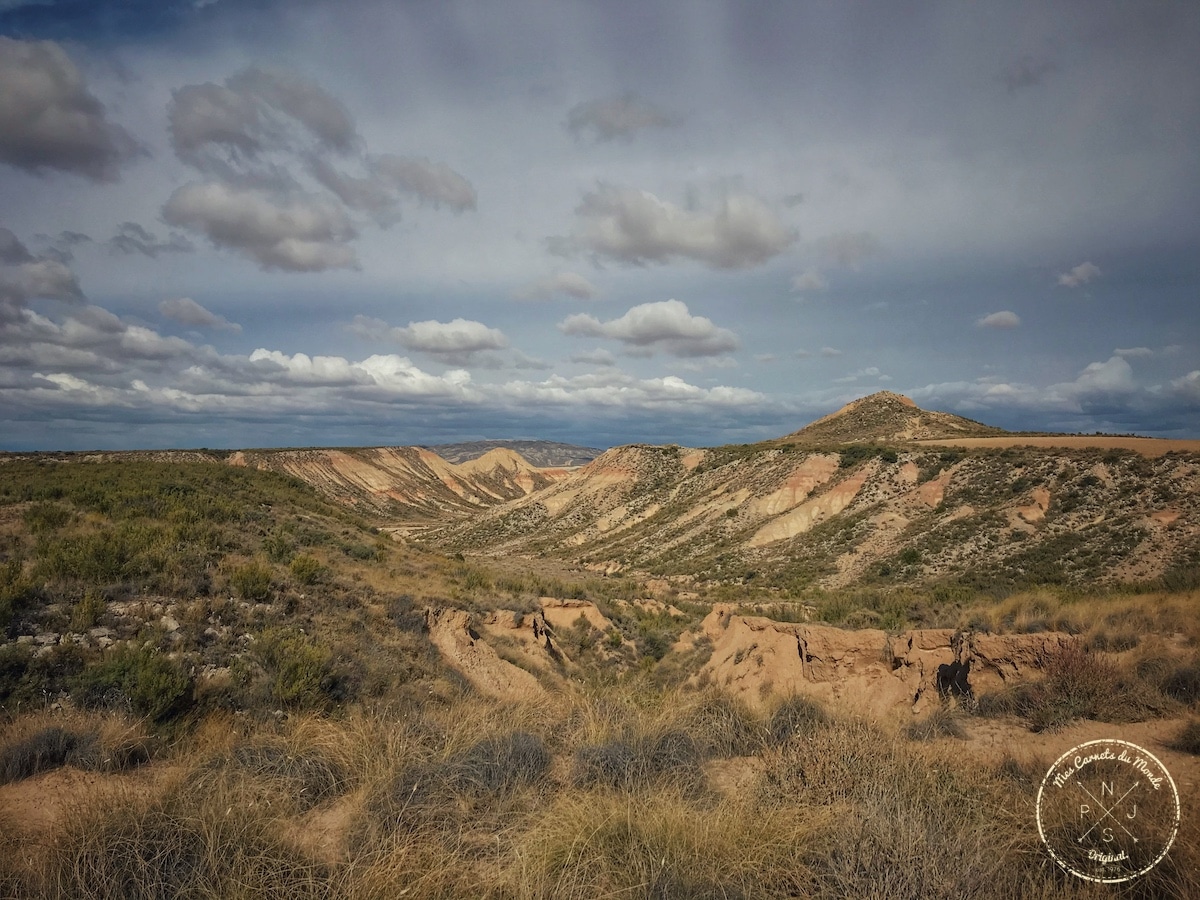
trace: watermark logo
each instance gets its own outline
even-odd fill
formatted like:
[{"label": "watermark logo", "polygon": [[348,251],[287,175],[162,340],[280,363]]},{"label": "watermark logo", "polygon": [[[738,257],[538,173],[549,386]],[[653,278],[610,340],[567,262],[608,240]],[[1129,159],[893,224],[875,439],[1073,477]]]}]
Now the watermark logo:
[{"label": "watermark logo", "polygon": [[1180,802],[1176,786],[1163,764],[1147,750],[1129,742],[1113,739],[1089,741],[1067,751],[1050,767],[1039,789],[1036,808],[1039,833],[1055,863],[1078,877],[1097,882],[1112,883],[1128,881],[1146,873],[1165,857],[1175,838],[1180,822]]}]

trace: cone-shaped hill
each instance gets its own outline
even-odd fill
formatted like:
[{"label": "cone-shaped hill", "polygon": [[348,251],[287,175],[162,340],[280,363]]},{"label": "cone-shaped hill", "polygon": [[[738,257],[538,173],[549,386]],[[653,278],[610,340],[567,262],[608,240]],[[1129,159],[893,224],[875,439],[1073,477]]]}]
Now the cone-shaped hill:
[{"label": "cone-shaped hill", "polygon": [[781,442],[813,446],[859,443],[950,439],[954,438],[999,436],[1007,433],[1002,429],[985,425],[967,418],[951,414],[920,409],[909,397],[886,391],[881,391],[853,401],[834,412],[815,421],[798,431],[781,438]]}]

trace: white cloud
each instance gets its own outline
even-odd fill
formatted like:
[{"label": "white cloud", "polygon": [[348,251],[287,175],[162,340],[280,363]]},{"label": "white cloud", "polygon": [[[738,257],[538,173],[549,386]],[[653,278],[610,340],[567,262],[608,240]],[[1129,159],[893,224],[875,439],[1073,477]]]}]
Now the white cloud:
[{"label": "white cloud", "polygon": [[589,137],[598,143],[619,138],[629,140],[639,130],[654,127],[666,127],[676,124],[676,118],[631,93],[622,96],[588,101],[578,104],[569,111],[566,124],[567,130],[577,139]]},{"label": "white cloud", "polygon": [[1124,358],[1113,356],[1107,361],[1090,363],[1077,378],[1074,382],[1063,385],[1055,385],[1066,395],[1080,397],[1092,394],[1128,393],[1137,389],[1131,366]]},{"label": "white cloud", "polygon": [[574,272],[566,271],[542,279],[514,293],[514,298],[522,300],[547,300],[560,293],[576,299],[586,300],[593,299],[599,294],[599,290],[584,277]]},{"label": "white cloud", "polygon": [[186,185],[176,190],[164,206],[163,217],[170,224],[204,233],[214,245],[239,251],[253,258],[264,268],[309,272],[335,268],[355,268],[358,260],[348,243],[356,234],[354,227],[339,207],[315,197],[279,200],[260,190],[238,188],[219,182]]},{"label": "white cloud", "polygon": [[289,116],[298,122],[324,146],[342,153],[351,152],[358,140],[353,120],[342,102],[314,83],[292,72],[251,67],[232,77],[227,83],[231,89],[247,97],[256,98],[270,107]]},{"label": "white cloud", "polygon": [[828,358],[834,358],[842,356],[842,351],[839,349],[827,346],[820,348],[819,355]]},{"label": "white cloud", "polygon": [[213,313],[190,298],[177,298],[161,301],[158,306],[159,312],[166,318],[191,327],[211,328],[241,332],[241,326]]},{"label": "white cloud", "polygon": [[703,388],[691,384],[676,376],[646,379],[637,379],[623,372],[610,370],[569,378],[556,375],[542,382],[510,382],[500,387],[499,392],[508,402],[579,407],[677,411],[692,408],[731,408],[755,406],[767,400],[762,394],[751,390],[726,386]]},{"label": "white cloud", "polygon": [[881,380],[890,380],[888,376],[882,375],[878,367],[871,366],[857,371],[851,374],[833,380],[834,383],[849,383],[857,381],[864,378],[877,378]]},{"label": "white cloud", "polygon": [[1117,348],[1113,351],[1115,355],[1128,359],[1139,358],[1154,358],[1175,356],[1182,349],[1180,345],[1168,345],[1158,349],[1145,347]]},{"label": "white cloud", "polygon": [[659,350],[674,356],[685,357],[713,356],[737,349],[740,343],[733,332],[717,326],[706,317],[691,315],[686,305],[676,299],[639,305],[632,308],[620,318],[604,322],[586,314],[571,315],[558,325],[560,331],[571,336],[603,337],[620,341],[633,350],[649,354]]},{"label": "white cloud", "polygon": [[988,314],[978,319],[976,323],[977,327],[996,329],[1009,329],[1019,327],[1022,321],[1017,314],[1008,310],[1004,310]]},{"label": "white cloud", "polygon": [[[174,91],[168,110],[172,145],[179,160],[205,174],[207,181],[178,188],[162,209],[166,222],[205,235],[217,246],[246,253],[263,267],[305,272],[357,267],[357,257],[349,245],[359,236],[350,214],[364,211],[384,228],[398,220],[402,197],[459,212],[476,208],[476,192],[471,182],[445,164],[422,157],[370,155],[346,106],[321,86],[291,72],[250,67],[219,83],[191,84]],[[121,246],[139,251],[170,249],[138,233],[117,238]]]},{"label": "white cloud", "polygon": [[827,290],[828,282],[819,270],[811,268],[791,278],[791,288],[794,293],[804,293]]},{"label": "white cloud", "polygon": [[1086,284],[1100,276],[1102,272],[1096,265],[1089,261],[1079,264],[1066,273],[1058,275],[1058,285],[1071,288],[1076,288]]},{"label": "white cloud", "polygon": [[1179,378],[1171,381],[1170,386],[1175,394],[1192,402],[1200,403],[1200,370],[1194,370]]},{"label": "white cloud", "polygon": [[[369,340],[391,340],[413,351],[426,353],[456,364],[465,364],[477,354],[506,349],[510,344],[502,331],[487,326],[480,322],[458,318],[446,323],[435,321],[410,322],[407,327],[393,327],[380,320],[357,315],[348,328],[352,333]],[[537,362],[525,358],[526,363]]]},{"label": "white cloud", "polygon": [[51,41],[23,41],[0,36],[0,162],[31,172],[54,170],[69,172],[98,181],[115,181],[120,167],[139,153],[139,146],[124,128],[108,121],[103,104],[91,94],[80,71],[58,44]]},{"label": "white cloud", "polygon": [[785,250],[796,241],[796,234],[784,226],[762,201],[747,194],[728,194],[714,212],[695,212],[679,208],[649,192],[601,184],[596,191],[585,194],[577,212],[576,230],[568,237],[550,239],[550,250],[562,254],[582,252],[628,264],[665,263],[677,258],[691,259],[715,268],[747,268],[764,262]]},{"label": "white cloud", "polygon": [[20,319],[24,308],[29,300],[39,298],[73,301],[83,300],[83,295],[74,273],[61,260],[44,257],[34,257],[10,229],[0,227],[0,325]]}]

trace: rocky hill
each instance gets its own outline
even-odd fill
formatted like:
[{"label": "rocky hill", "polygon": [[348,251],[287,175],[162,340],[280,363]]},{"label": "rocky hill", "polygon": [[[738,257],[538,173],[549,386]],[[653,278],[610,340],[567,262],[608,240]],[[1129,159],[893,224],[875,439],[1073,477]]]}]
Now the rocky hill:
[{"label": "rocky hill", "polygon": [[785,437],[780,441],[814,446],[826,444],[931,440],[1004,435],[1005,431],[957,415],[921,409],[908,397],[885,390],[851,402],[834,412]]},{"label": "rocky hill", "polygon": [[637,445],[615,448],[549,486],[434,532],[439,546],[492,555],[553,555],[606,572],[633,571],[670,576],[757,582],[787,588],[958,582],[987,590],[1046,583],[1195,581],[1200,558],[1200,455],[1186,449],[1151,457],[1093,440],[1090,447],[1031,447],[1014,436],[1009,446],[969,449],[915,443],[951,435],[1004,435],[1002,431],[953,416],[924,411],[896,394],[879,394],[859,401],[781,441],[706,449]]},{"label": "rocky hill", "polygon": [[566,469],[537,468],[511,449],[497,448],[457,466],[430,450],[415,447],[238,451],[227,459],[231,464],[284,472],[316,486],[321,492],[340,501],[404,521],[443,522],[544,489],[568,474]]}]

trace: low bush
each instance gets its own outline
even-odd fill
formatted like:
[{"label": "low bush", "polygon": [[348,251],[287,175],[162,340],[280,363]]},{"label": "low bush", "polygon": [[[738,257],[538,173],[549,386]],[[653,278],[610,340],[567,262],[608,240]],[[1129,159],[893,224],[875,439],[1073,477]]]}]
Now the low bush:
[{"label": "low bush", "polygon": [[693,737],[700,752],[706,757],[726,757],[750,755],[758,751],[763,745],[766,734],[762,724],[743,701],[724,692],[709,689],[698,700],[685,709],[681,718],[681,726]]},{"label": "low bush", "polygon": [[234,748],[232,762],[252,776],[283,781],[301,810],[307,810],[330,798],[343,792],[347,786],[348,774],[343,767],[331,760],[317,748],[296,750],[280,744],[268,743],[255,743]]},{"label": "low bush", "polygon": [[572,780],[577,787],[599,786],[624,789],[643,787],[660,782],[672,782],[688,788],[698,787],[703,778],[699,765],[701,756],[694,740],[685,731],[672,730],[659,735],[638,737],[631,740],[613,740],[581,747],[576,751]]},{"label": "low bush", "polygon": [[30,736],[0,749],[0,784],[5,784],[31,777],[43,771],[64,766],[84,738],[80,735],[57,726],[42,729]]},{"label": "low bush", "polygon": [[230,582],[236,594],[240,599],[250,602],[265,602],[270,596],[272,573],[268,567],[260,563],[253,562],[235,568],[230,577]]},{"label": "low bush", "polygon": [[794,695],[784,700],[775,710],[767,724],[767,732],[771,742],[777,745],[786,743],[794,737],[803,735],[828,722],[828,717],[822,706],[810,698]]},{"label": "low bush", "polygon": [[466,750],[452,765],[452,780],[460,788],[479,794],[495,794],[533,783],[545,775],[551,764],[550,752],[541,738],[528,732],[518,731],[506,735],[484,739]]},{"label": "low bush", "polygon": [[313,585],[321,578],[325,571],[325,567],[314,557],[302,554],[292,558],[289,568],[292,575],[298,582],[304,585]]},{"label": "low bush", "polygon": [[1164,694],[1184,704],[1193,705],[1200,699],[1200,666],[1193,664],[1178,667],[1161,681],[1161,688]]},{"label": "low bush", "polygon": [[325,689],[331,670],[332,655],[329,650],[301,631],[287,628],[275,628],[262,633],[255,644],[255,650],[271,680],[270,690],[273,698],[283,704],[300,708],[322,706],[326,701]]},{"label": "low bush", "polygon": [[937,706],[922,718],[914,720],[905,727],[904,733],[907,738],[916,741],[930,741],[943,737],[952,737],[958,739],[967,739],[967,734],[962,724],[960,715],[947,706]]},{"label": "low bush", "polygon": [[148,762],[153,752],[152,742],[141,730],[120,721],[99,720],[40,726],[0,748],[0,784],[21,780],[45,771],[67,765],[86,771],[101,772],[120,772],[129,770]]},{"label": "low bush", "polygon": [[187,708],[193,700],[193,685],[190,677],[180,662],[145,646],[134,649],[130,644],[121,644],[100,662],[86,668],[77,678],[74,695],[82,707],[94,709],[126,709],[155,723],[163,723]]},{"label": "low bush", "polygon": [[1168,744],[1174,750],[1200,756],[1200,720],[1190,720],[1181,730],[1174,740]]}]

